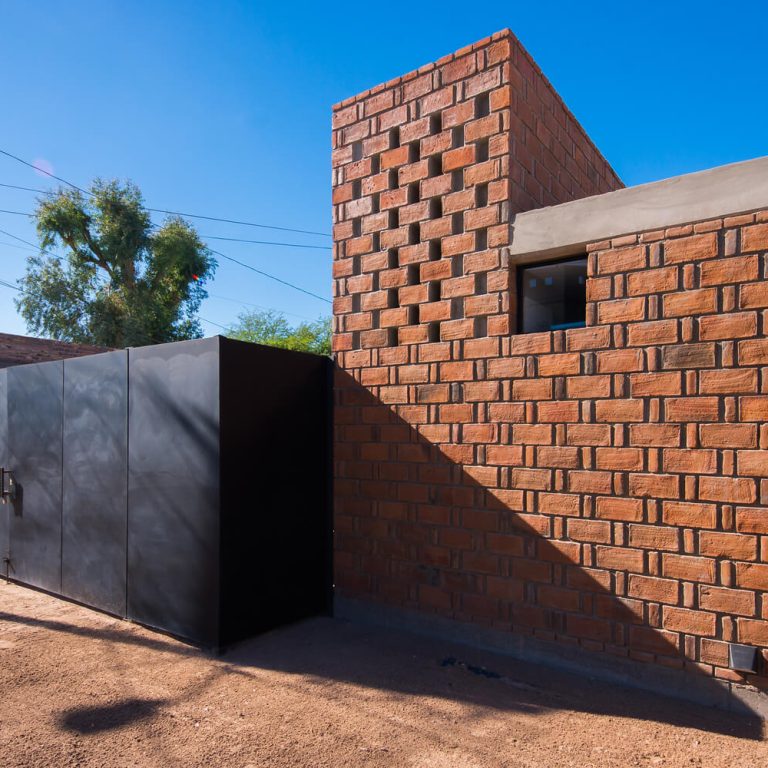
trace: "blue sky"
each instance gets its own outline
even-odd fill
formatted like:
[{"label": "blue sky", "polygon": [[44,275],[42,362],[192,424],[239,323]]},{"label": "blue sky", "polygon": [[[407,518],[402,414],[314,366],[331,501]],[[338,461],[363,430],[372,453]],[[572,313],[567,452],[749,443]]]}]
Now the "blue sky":
[{"label": "blue sky", "polygon": [[[330,104],[412,69],[508,26],[515,32],[627,185],[636,184],[768,154],[768,69],[764,44],[768,3],[662,2],[351,3],[173,2],[164,0],[120,2],[0,2],[0,80],[2,99],[0,148],[28,160],[45,159],[56,173],[83,187],[94,177],[133,179],[150,206],[330,233]],[[295,321],[327,313],[329,305],[222,260],[200,315],[223,326],[231,323],[246,303],[283,310]],[[330,252],[326,250],[220,243],[213,247],[330,299]],[[329,238],[198,221],[201,234],[328,246]],[[0,279],[13,282],[22,276],[28,251],[10,246],[17,242],[0,233]],[[0,157],[0,183],[45,187],[49,182],[8,158]],[[0,286],[0,332],[26,332],[13,306],[11,290]],[[35,195],[0,187],[0,209],[32,211]],[[26,217],[0,213],[0,229],[32,241],[35,232]],[[215,325],[204,324],[207,334],[220,331]]]}]

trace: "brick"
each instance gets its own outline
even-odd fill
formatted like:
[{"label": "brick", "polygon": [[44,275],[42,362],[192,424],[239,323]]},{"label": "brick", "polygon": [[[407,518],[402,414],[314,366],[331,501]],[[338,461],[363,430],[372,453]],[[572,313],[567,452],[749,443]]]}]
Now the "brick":
[{"label": "brick", "polygon": [[717,257],[717,236],[714,232],[700,235],[669,240],[664,244],[664,264],[676,264]]},{"label": "brick", "polygon": [[512,429],[512,442],[530,445],[550,445],[552,442],[552,426],[545,424],[527,424],[525,425],[515,425]]},{"label": "brick", "polygon": [[699,374],[699,390],[701,394],[741,394],[753,392],[757,392],[757,371],[753,369],[722,369],[718,370],[702,370]]},{"label": "brick", "polygon": [[645,576],[632,574],[628,578],[628,594],[633,597],[656,602],[677,605],[679,601],[680,586],[677,580]]},{"label": "brick", "polygon": [[631,649],[643,651],[648,653],[672,656],[679,656],[679,634],[655,628],[632,626],[629,630],[629,645]]},{"label": "brick", "polygon": [[643,450],[636,448],[597,448],[595,452],[595,465],[597,469],[606,469],[616,471],[641,471],[644,467],[644,461]]},{"label": "brick", "polygon": [[739,397],[739,415],[741,421],[764,421],[768,420],[768,397],[764,396],[747,396],[743,397]]},{"label": "brick", "polygon": [[595,549],[597,565],[602,568],[607,568],[615,570],[636,572],[642,573],[644,569],[644,554],[642,550],[636,549],[630,549],[623,547],[617,547],[597,546]]},{"label": "brick", "polygon": [[513,488],[517,488],[533,490],[550,490],[551,486],[551,471],[542,469],[527,469],[517,468],[512,470],[511,479],[511,484]]},{"label": "brick", "polygon": [[682,555],[666,554],[662,554],[662,574],[668,577],[690,581],[709,583],[714,582],[716,577],[716,561],[708,558]]},{"label": "brick", "polygon": [[759,224],[754,226],[744,227],[742,230],[742,250],[747,252],[764,250],[768,249],[768,224]]},{"label": "brick", "polygon": [[572,401],[543,401],[537,403],[537,408],[538,422],[551,422],[558,423],[579,421],[579,403]]},{"label": "brick", "polygon": [[600,302],[598,305],[598,322],[601,324],[637,321],[645,319],[645,298],[639,297],[631,298]]},{"label": "brick", "polygon": [[679,545],[678,529],[671,527],[667,527],[648,525],[639,525],[631,524],[629,527],[629,542],[631,547],[656,550],[678,551]]},{"label": "brick", "polygon": [[649,269],[628,275],[627,280],[627,291],[630,296],[635,296],[656,293],[663,293],[676,290],[679,284],[679,272],[677,267],[665,267],[656,269]]},{"label": "brick", "polygon": [[634,323],[629,325],[627,331],[627,340],[628,346],[644,346],[662,344],[673,344],[679,341],[679,335],[678,320],[673,319],[648,322]]},{"label": "brick", "polygon": [[669,606],[664,606],[663,611],[662,626],[666,629],[701,636],[713,637],[716,632],[716,614]]},{"label": "brick", "polygon": [[739,286],[739,307],[742,309],[759,308],[768,307],[768,283],[762,282],[743,285]]},{"label": "brick", "polygon": [[539,376],[552,376],[576,374],[580,373],[581,359],[580,353],[563,353],[565,354],[543,355],[538,357],[538,372]]},{"label": "brick", "polygon": [[737,471],[739,475],[744,475],[764,477],[768,477],[768,450],[739,450],[737,453]]},{"label": "brick", "polygon": [[715,366],[715,347],[713,343],[695,343],[670,346],[663,347],[662,356],[663,369],[709,368]]},{"label": "brick", "polygon": [[645,496],[661,498],[670,498],[674,499],[679,497],[680,479],[678,475],[655,474],[633,474],[629,474],[629,493],[634,496]]},{"label": "brick", "polygon": [[605,497],[601,496],[596,498],[595,503],[595,517],[599,519],[628,521],[629,522],[638,522],[643,520],[643,504],[642,499],[635,498],[613,497]]},{"label": "brick", "polygon": [[727,588],[702,585],[699,589],[699,605],[703,610],[747,616],[752,616],[755,612],[755,595],[751,592]]},{"label": "brick", "polygon": [[[757,314],[753,312],[741,312],[709,317],[703,317],[699,319],[699,338],[704,341],[714,340],[744,338],[757,335]],[[740,355],[741,362],[748,365],[742,360]]]},{"label": "brick", "polygon": [[758,508],[752,507],[736,507],[736,530],[741,533],[768,535],[768,511],[763,507]]},{"label": "brick", "polygon": [[580,493],[588,493],[607,494],[611,492],[612,488],[612,475],[608,472],[585,471],[578,471],[570,471],[568,475],[568,489],[573,492]]},{"label": "brick", "polygon": [[737,560],[755,560],[757,555],[757,539],[753,536],[739,534],[710,531],[702,531],[699,536],[699,550],[702,555],[714,557],[725,557]]},{"label": "brick", "polygon": [[610,543],[611,539],[611,524],[608,522],[573,518],[569,518],[567,522],[567,530],[569,538],[581,541],[600,543]]},{"label": "brick", "polygon": [[486,462],[491,465],[514,466],[521,466],[523,463],[523,450],[522,446],[503,446],[493,445],[486,448]]},{"label": "brick", "polygon": [[740,617],[737,621],[737,634],[739,642],[753,645],[764,646],[768,645],[768,621],[752,620]]},{"label": "brick", "polygon": [[765,591],[768,587],[768,565],[753,563],[746,563],[742,562],[735,564],[736,574],[736,583],[739,587],[749,589],[755,589]]},{"label": "brick", "polygon": [[640,371],[644,369],[644,358],[642,350],[636,349],[601,351],[596,353],[597,367],[598,373],[612,373]]},{"label": "brick", "polygon": [[621,400],[615,399],[613,400],[599,400],[595,402],[595,420],[598,422],[642,422],[644,419],[644,401],[640,399],[631,399]]},{"label": "brick", "polygon": [[690,290],[677,293],[666,294],[663,298],[663,317],[681,317],[699,314],[717,312],[717,293],[715,289],[701,289],[699,290]]},{"label": "brick", "polygon": [[548,514],[554,514],[576,516],[580,515],[580,496],[576,494],[552,493],[542,493],[538,493],[538,504],[537,509],[539,513]]},{"label": "brick", "polygon": [[598,274],[605,274],[639,269],[643,269],[647,265],[646,246],[636,246],[631,248],[627,248],[603,252],[598,255]]},{"label": "brick", "polygon": [[768,340],[764,339],[756,340],[739,341],[738,348],[739,363],[742,365],[764,365],[768,364]]},{"label": "brick", "polygon": [[732,258],[723,258],[700,264],[700,285],[705,286],[744,282],[759,279],[759,264],[756,256],[743,256]]},{"label": "brick", "polygon": [[682,374],[678,372],[654,372],[650,373],[630,374],[630,393],[632,397],[678,395],[682,393]]},{"label": "brick", "polygon": [[664,523],[683,527],[702,528],[715,528],[717,524],[717,506],[712,504],[676,501],[664,501],[662,507],[662,518]]},{"label": "brick", "polygon": [[675,447],[680,445],[681,439],[681,429],[679,425],[669,424],[632,424],[630,427],[630,445],[646,447]]},{"label": "brick", "polygon": [[757,429],[755,425],[747,424],[700,424],[699,429],[699,438],[702,446],[706,448],[744,448],[757,447]]},{"label": "brick", "polygon": [[679,449],[664,449],[663,454],[663,468],[665,472],[692,474],[713,474],[717,472],[717,452],[713,450]]},{"label": "brick", "polygon": [[593,446],[608,446],[611,442],[611,429],[610,425],[580,424],[572,424],[567,426],[567,443],[570,445]]},{"label": "brick", "polygon": [[719,401],[717,397],[682,397],[680,398],[669,398],[665,400],[664,405],[665,420],[669,422],[692,422],[717,421],[719,416]]},{"label": "brick", "polygon": [[755,483],[752,479],[721,477],[700,477],[699,482],[699,497],[703,500],[746,504],[753,503],[756,499],[756,490]]}]

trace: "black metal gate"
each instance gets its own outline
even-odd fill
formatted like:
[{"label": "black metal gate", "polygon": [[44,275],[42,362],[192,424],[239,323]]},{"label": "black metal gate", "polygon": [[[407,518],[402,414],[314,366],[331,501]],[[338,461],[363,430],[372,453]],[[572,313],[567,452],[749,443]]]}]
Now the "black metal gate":
[{"label": "black metal gate", "polygon": [[171,633],[208,647],[219,647],[258,631],[330,608],[331,582],[330,461],[330,362],[326,358],[251,345],[217,337],[0,369],[0,466],[11,471],[15,493],[0,510],[0,548],[5,574],[10,578]]}]

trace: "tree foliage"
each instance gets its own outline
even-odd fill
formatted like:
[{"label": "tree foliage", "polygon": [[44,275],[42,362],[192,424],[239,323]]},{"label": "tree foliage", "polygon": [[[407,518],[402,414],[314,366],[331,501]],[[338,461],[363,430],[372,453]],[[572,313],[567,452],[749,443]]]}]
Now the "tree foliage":
[{"label": "tree foliage", "polygon": [[39,201],[35,216],[42,251],[28,258],[26,275],[21,281],[22,292],[16,303],[31,332],[60,340],[122,348],[199,337],[203,334],[196,313],[206,293],[203,287],[217,266],[193,227],[179,217],[172,217],[154,228],[138,187],[129,182],[96,180],[87,195],[73,189],[59,189]]},{"label": "tree foliage", "polygon": [[238,323],[225,334],[230,338],[298,351],[310,352],[329,356],[331,352],[331,318],[321,318],[313,322],[303,322],[293,327],[283,314],[273,310],[255,310],[242,313],[238,316]]}]

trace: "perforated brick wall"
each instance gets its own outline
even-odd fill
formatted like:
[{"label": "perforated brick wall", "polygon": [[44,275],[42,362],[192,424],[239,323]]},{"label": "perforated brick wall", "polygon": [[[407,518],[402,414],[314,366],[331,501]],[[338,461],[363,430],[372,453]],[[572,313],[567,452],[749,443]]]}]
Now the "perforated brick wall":
[{"label": "perforated brick wall", "polygon": [[510,334],[515,310],[503,247],[509,244],[509,220],[513,213],[616,189],[621,183],[519,43],[506,31],[335,106],[333,116],[335,350],[343,351]]},{"label": "perforated brick wall", "polygon": [[[521,183],[515,147],[545,135],[525,122],[532,117],[521,95],[533,92],[555,95],[508,32],[338,106],[334,113],[335,310],[336,334],[335,486],[336,586],[340,596],[371,600],[563,644],[765,687],[765,660],[756,676],[728,670],[727,642],[768,647],[768,456],[768,343],[764,333],[768,302],[768,211],[665,229],[589,246],[587,328],[517,335],[513,326],[514,266],[507,263],[508,215],[515,209],[610,190],[618,184],[607,165],[556,100],[533,123],[545,126],[548,113],[564,118],[543,143],[550,150],[563,139],[579,156],[583,175],[568,173],[568,159],[551,166],[544,184]],[[525,88],[519,86],[520,62],[525,62]]]}]

